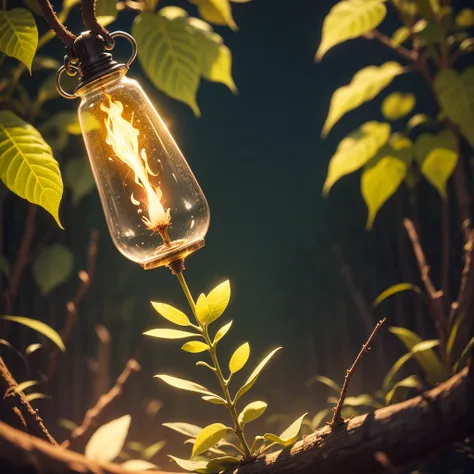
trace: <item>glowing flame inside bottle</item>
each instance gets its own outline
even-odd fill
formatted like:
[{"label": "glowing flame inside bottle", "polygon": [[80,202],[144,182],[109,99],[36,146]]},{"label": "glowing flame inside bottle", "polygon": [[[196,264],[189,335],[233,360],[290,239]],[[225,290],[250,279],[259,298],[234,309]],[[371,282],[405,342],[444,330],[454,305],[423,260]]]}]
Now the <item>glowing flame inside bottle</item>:
[{"label": "glowing flame inside bottle", "polygon": [[148,229],[160,232],[166,244],[170,244],[166,230],[171,221],[170,210],[165,210],[161,202],[162,192],[159,187],[154,187],[149,180],[149,176],[158,176],[150,170],[145,149],[139,150],[138,136],[140,132],[133,125],[133,114],[131,121],[127,121],[122,115],[123,111],[123,104],[118,101],[114,101],[107,95],[109,102],[109,108],[104,104],[100,104],[100,109],[106,113],[105,125],[107,130],[107,137],[106,141],[112,148],[117,158],[133,171],[136,184],[140,186],[145,192],[145,199],[136,198],[132,193],[130,197],[132,204],[143,207],[143,212],[139,209],[138,213],[143,213],[142,220]]}]

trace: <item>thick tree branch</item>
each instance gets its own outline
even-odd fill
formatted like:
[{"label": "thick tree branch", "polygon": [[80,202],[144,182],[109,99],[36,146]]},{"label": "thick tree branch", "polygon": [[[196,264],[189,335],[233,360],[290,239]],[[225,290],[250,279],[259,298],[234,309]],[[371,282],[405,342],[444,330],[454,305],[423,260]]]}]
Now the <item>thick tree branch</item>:
[{"label": "thick tree branch", "polygon": [[[463,439],[474,432],[474,370],[466,369],[431,391],[402,403],[383,408],[372,413],[356,417],[335,429],[326,426],[287,449],[263,456],[237,470],[239,474],[346,474],[349,468],[350,474],[380,474],[387,471],[380,459],[382,455],[394,467],[417,459],[424,458],[430,453]],[[56,448],[47,443],[0,423],[0,471],[12,474],[33,474],[37,473],[60,474],[124,474],[128,472],[113,464],[103,465],[88,460],[82,455],[60,448]],[[164,474],[154,471],[145,471],[149,474]]]}]

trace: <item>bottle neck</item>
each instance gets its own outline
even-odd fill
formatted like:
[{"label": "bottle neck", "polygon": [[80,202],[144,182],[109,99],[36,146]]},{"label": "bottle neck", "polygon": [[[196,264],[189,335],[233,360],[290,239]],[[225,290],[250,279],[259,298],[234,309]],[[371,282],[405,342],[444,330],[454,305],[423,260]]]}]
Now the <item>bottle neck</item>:
[{"label": "bottle neck", "polygon": [[127,70],[126,66],[123,65],[123,67],[119,69],[105,74],[87,84],[83,85],[79,85],[75,91],[75,94],[80,97],[82,97],[88,94],[99,92],[103,93],[105,89],[110,87],[111,85],[119,80],[126,74]]}]

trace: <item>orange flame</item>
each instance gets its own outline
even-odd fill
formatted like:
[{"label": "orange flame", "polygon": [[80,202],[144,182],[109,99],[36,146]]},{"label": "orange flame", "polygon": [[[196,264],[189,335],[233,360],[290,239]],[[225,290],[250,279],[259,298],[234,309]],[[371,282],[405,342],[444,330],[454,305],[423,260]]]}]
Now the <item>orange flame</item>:
[{"label": "orange flame", "polygon": [[151,170],[148,163],[145,148],[139,149],[138,138],[140,131],[132,125],[133,119],[129,122],[122,116],[123,110],[123,104],[118,101],[114,101],[107,95],[109,102],[109,108],[104,104],[100,104],[100,109],[108,114],[104,121],[107,131],[107,142],[112,148],[118,159],[132,170],[134,174],[135,182],[145,190],[146,196],[145,202],[135,197],[131,193],[130,200],[135,205],[143,205],[144,211],[149,216],[143,215],[142,219],[148,229],[153,230],[166,226],[170,224],[170,209],[165,210],[161,202],[162,192],[159,187],[154,188],[150,182],[149,175],[156,176]]}]

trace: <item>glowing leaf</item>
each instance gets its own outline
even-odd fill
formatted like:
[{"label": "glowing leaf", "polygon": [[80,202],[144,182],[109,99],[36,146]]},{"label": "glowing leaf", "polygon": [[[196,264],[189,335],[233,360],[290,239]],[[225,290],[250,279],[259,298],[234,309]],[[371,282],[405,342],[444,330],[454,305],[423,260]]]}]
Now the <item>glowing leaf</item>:
[{"label": "glowing leaf", "polygon": [[222,315],[226,308],[230,300],[231,293],[229,280],[226,280],[213,289],[207,296],[207,300],[209,313],[207,324],[210,324],[216,320]]},{"label": "glowing leaf", "polygon": [[415,106],[416,100],[414,95],[409,93],[404,94],[399,92],[394,92],[387,96],[384,100],[382,104],[382,112],[385,118],[392,121],[397,120],[405,116],[411,112]]},{"label": "glowing leaf", "polygon": [[184,351],[192,353],[200,353],[205,351],[209,349],[208,345],[200,341],[191,341],[184,344],[181,349]]},{"label": "glowing leaf", "polygon": [[176,422],[174,423],[163,423],[163,427],[164,426],[173,430],[188,437],[196,438],[198,434],[202,431],[201,427],[192,424],[181,422]]},{"label": "glowing leaf", "polygon": [[40,381],[34,380],[30,380],[18,384],[14,389],[15,392],[17,393],[22,392],[31,387],[40,383]]},{"label": "glowing leaf", "polygon": [[306,387],[311,385],[315,382],[319,382],[327,386],[338,393],[341,391],[341,387],[333,380],[327,377],[318,375],[318,376],[311,377],[306,383]]},{"label": "glowing leaf", "polygon": [[178,325],[183,326],[188,326],[191,324],[189,318],[181,311],[169,305],[161,303],[155,302],[151,302],[153,307],[162,317],[171,322]]},{"label": "glowing leaf", "polygon": [[474,10],[466,8],[464,8],[457,14],[455,19],[456,23],[456,25],[462,28],[469,28],[473,26],[474,26]]},{"label": "glowing leaf", "polygon": [[198,298],[196,302],[196,317],[201,324],[206,325],[209,318],[209,311],[207,299],[205,295],[201,294]]},{"label": "glowing leaf", "polygon": [[383,0],[343,0],[333,7],[324,21],[322,33],[322,40],[315,58],[320,60],[329,49],[338,44],[350,39],[358,37],[369,32],[378,26],[382,21],[386,14],[386,8]]},{"label": "glowing leaf", "polygon": [[155,329],[147,331],[143,334],[148,336],[166,339],[181,339],[189,337],[195,337],[197,334],[185,331],[163,328],[158,328],[160,329]]},{"label": "glowing leaf", "polygon": [[231,327],[233,323],[231,320],[230,322],[226,324],[218,330],[214,339],[213,343],[216,344],[225,336]]},{"label": "glowing leaf", "polygon": [[213,404],[219,405],[223,405],[226,404],[226,401],[222,398],[218,396],[203,396],[202,398],[203,400]]},{"label": "glowing leaf", "polygon": [[232,16],[231,8],[229,0],[191,0],[189,1],[197,6],[199,14],[204,20],[217,25],[228,25],[231,29],[236,30],[237,26]]},{"label": "glowing leaf", "polygon": [[194,444],[192,451],[192,457],[198,456],[212,447],[223,438],[227,431],[228,430],[226,426],[220,423],[215,423],[205,427],[198,435]]},{"label": "glowing leaf", "polygon": [[205,395],[214,395],[204,387],[194,382],[186,380],[163,374],[160,374],[153,377],[158,378],[167,383],[167,384],[176,388],[193,392],[201,393]]},{"label": "glowing leaf", "polygon": [[267,440],[279,444],[283,446],[289,446],[293,444],[297,441],[299,432],[300,432],[301,427],[304,417],[308,414],[304,414],[294,422],[279,436],[274,435],[270,433],[265,434],[264,437]]},{"label": "glowing leaf", "polygon": [[157,467],[156,465],[144,460],[137,459],[133,459],[125,462],[120,465],[123,469],[127,469],[127,470],[136,472],[139,471],[144,471],[149,469],[153,469]]},{"label": "glowing leaf", "polygon": [[268,405],[262,401],[256,401],[247,405],[242,411],[239,415],[239,421],[241,425],[251,422],[260,417],[265,411]]},{"label": "glowing leaf", "polygon": [[393,45],[398,46],[402,45],[410,36],[410,29],[404,26],[397,29],[392,36],[391,40]]},{"label": "glowing leaf", "polygon": [[191,472],[195,472],[199,474],[203,473],[207,473],[206,468],[208,464],[208,461],[199,460],[193,461],[194,460],[181,459],[174,456],[169,455],[169,457],[177,463],[179,467],[187,471]]},{"label": "glowing leaf", "polygon": [[250,345],[246,342],[237,348],[231,357],[229,364],[229,369],[231,373],[235,373],[242,369],[248,360],[250,353]]},{"label": "glowing leaf", "polygon": [[374,307],[378,306],[382,301],[395,294],[405,291],[411,290],[417,293],[421,294],[421,290],[418,286],[408,283],[400,283],[392,286],[383,291],[382,293],[377,296],[373,303]]}]

